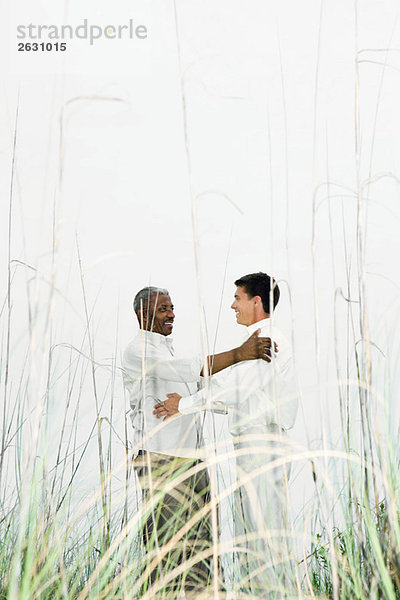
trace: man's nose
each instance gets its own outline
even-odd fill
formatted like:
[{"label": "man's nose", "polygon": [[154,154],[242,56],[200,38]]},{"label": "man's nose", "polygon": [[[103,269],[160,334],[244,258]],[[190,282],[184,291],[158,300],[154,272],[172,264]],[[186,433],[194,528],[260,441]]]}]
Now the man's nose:
[{"label": "man's nose", "polygon": [[168,316],[169,318],[173,318],[174,320],[175,316],[175,315],[173,311],[172,310],[171,308],[168,312]]},{"label": "man's nose", "polygon": [[236,307],[236,302],[233,302],[230,308],[233,309],[237,308]]}]

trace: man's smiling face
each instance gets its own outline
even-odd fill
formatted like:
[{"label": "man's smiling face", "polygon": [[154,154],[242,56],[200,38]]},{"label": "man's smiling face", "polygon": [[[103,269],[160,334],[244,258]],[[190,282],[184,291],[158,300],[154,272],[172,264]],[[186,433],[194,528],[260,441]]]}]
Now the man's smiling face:
[{"label": "man's smiling face", "polygon": [[170,296],[162,294],[152,294],[148,308],[144,305],[143,310],[144,314],[143,316],[145,327],[148,331],[152,331],[160,334],[166,336],[170,335],[172,332],[175,316],[173,311],[174,309]]},{"label": "man's smiling face", "polygon": [[252,324],[257,321],[255,313],[255,303],[254,298],[250,298],[242,286],[237,286],[234,297],[234,301],[230,307],[235,311],[237,323],[243,325],[248,326]]}]

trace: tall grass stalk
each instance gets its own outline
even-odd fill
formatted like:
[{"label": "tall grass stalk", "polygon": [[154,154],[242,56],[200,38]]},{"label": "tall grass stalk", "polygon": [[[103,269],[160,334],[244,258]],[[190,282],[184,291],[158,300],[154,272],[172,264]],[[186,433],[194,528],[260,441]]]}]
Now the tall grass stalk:
[{"label": "tall grass stalk", "polygon": [[18,97],[16,110],[12,151],[11,175],[10,179],[8,229],[8,258],[7,281],[7,314],[6,341],[4,379],[3,412],[2,410],[2,431],[0,461],[0,489],[2,489],[1,483],[2,479],[4,459],[7,442],[6,438],[7,426],[6,420],[7,418],[7,398],[9,382],[10,339],[11,327],[11,312],[12,308],[11,299],[11,255],[13,202],[16,159],[17,138],[19,105],[19,99]]},{"label": "tall grass stalk", "polygon": [[[188,178],[192,223],[195,264],[199,305],[200,328],[201,334],[201,346],[205,377],[205,387],[208,392],[208,368],[206,336],[206,327],[205,312],[201,274],[201,265],[199,243],[199,238],[197,228],[198,223],[196,197],[193,184],[192,175],[190,146],[188,126],[187,103],[181,48],[181,44],[177,4],[177,0],[174,0],[173,4],[174,8],[174,16],[180,84],[182,106],[183,126],[185,149],[188,173]],[[213,583],[214,599],[218,600],[219,596],[218,579],[219,552],[218,547],[219,543],[217,506],[213,501],[211,509],[211,514],[213,545]],[[212,462],[209,469],[210,479],[210,489],[211,497],[215,498],[217,489],[216,474],[213,462]],[[211,456],[215,451],[211,449]]]}]

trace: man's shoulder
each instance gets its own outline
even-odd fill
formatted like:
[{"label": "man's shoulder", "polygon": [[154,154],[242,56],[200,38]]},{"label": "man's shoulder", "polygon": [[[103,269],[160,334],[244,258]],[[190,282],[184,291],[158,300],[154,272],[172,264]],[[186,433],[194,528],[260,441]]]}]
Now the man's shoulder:
[{"label": "man's shoulder", "polygon": [[135,337],[129,342],[124,351],[123,356],[123,362],[128,365],[133,362],[137,363],[137,360],[150,359],[165,360],[172,357],[167,349],[166,345],[161,344],[157,339],[148,335],[143,335],[143,331],[139,331]]},{"label": "man's shoulder", "polygon": [[135,356],[141,355],[143,345],[140,334],[139,332],[127,345],[123,353],[123,361],[126,361]]},{"label": "man's shoulder", "polygon": [[127,345],[125,349],[125,351],[132,348],[133,349],[142,345],[142,341],[140,333],[137,333],[130,341]]},{"label": "man's shoulder", "polygon": [[274,339],[275,340],[281,340],[287,342],[287,339],[285,335],[282,331],[281,329],[274,325],[269,323],[265,323],[267,324],[263,324],[260,328],[261,329],[260,336],[265,337],[270,337]]},{"label": "man's shoulder", "polygon": [[261,329],[260,336],[265,337],[270,337],[278,346],[278,353],[279,363],[284,362],[291,358],[292,354],[292,349],[291,344],[287,337],[283,332],[283,331],[276,326],[271,324],[265,324]]}]

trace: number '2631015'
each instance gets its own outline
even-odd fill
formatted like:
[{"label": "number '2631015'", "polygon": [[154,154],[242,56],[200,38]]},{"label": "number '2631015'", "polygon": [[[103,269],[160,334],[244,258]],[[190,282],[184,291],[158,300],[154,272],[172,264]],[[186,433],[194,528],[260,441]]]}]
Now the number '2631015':
[{"label": "number '2631015'", "polygon": [[55,43],[50,42],[44,43],[46,42],[36,43],[22,42],[18,44],[18,51],[28,51],[26,52],[33,51],[66,51],[66,42],[53,42]]}]

